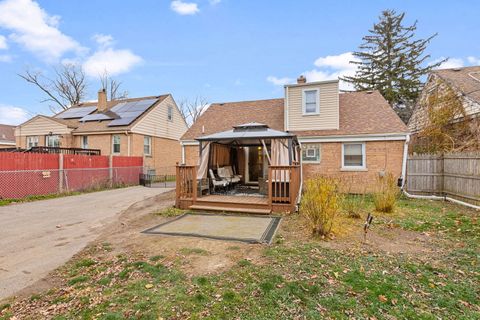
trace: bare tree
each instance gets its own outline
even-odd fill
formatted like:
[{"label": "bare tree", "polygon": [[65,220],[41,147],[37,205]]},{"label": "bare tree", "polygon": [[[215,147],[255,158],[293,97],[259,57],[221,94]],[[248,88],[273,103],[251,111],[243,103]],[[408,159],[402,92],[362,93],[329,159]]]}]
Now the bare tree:
[{"label": "bare tree", "polygon": [[101,86],[102,84],[102,89],[105,89],[108,94],[109,92],[109,100],[114,100],[123,99],[128,97],[128,91],[126,91],[120,92],[120,87],[122,83],[122,82],[113,79],[108,73],[106,69],[103,74],[100,76]]},{"label": "bare tree", "polygon": [[210,104],[208,103],[207,99],[201,96],[196,96],[193,100],[185,99],[180,102],[180,111],[188,126],[190,126],[195,123],[204,111],[208,108]]},{"label": "bare tree", "polygon": [[36,72],[27,69],[24,74],[17,74],[22,78],[28,82],[38,87],[47,97],[41,101],[42,103],[46,102],[51,103],[49,106],[52,112],[58,112],[58,109],[65,110],[72,106],[80,103],[85,98],[87,86],[85,75],[81,67],[73,64],[66,64],[54,69],[56,77],[52,79],[44,76],[40,71]]}]

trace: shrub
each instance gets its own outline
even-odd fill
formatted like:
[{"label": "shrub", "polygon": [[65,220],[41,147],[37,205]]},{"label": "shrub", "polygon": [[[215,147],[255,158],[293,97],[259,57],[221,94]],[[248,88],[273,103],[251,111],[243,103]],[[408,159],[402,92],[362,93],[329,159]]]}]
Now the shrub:
[{"label": "shrub", "polygon": [[331,232],[337,212],[338,213],[341,195],[338,191],[338,181],[332,178],[316,177],[306,181],[305,186],[305,191],[302,197],[301,206],[301,213],[307,220],[311,228],[314,235],[326,236]]},{"label": "shrub", "polygon": [[385,212],[391,212],[394,210],[397,199],[399,195],[399,190],[395,177],[390,172],[384,176],[377,178],[376,190],[373,195],[373,199],[376,211]]}]

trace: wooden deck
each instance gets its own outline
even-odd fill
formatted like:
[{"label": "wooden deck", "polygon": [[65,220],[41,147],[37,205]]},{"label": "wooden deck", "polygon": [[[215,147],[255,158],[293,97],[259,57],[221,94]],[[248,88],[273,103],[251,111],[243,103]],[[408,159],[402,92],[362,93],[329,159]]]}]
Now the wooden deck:
[{"label": "wooden deck", "polygon": [[215,202],[230,203],[249,204],[268,205],[269,203],[267,195],[263,197],[257,196],[247,196],[215,195],[208,195],[206,196],[198,197],[196,202]]}]

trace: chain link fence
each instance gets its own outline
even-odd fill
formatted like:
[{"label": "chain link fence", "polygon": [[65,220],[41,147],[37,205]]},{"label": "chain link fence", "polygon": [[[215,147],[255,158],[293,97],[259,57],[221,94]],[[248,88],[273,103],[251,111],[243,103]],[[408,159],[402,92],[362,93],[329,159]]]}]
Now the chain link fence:
[{"label": "chain link fence", "polygon": [[133,166],[129,167],[95,168],[57,169],[33,170],[0,171],[0,199],[16,199],[23,198],[28,196],[43,195],[81,191],[99,190],[108,188],[133,185],[138,185],[140,180],[140,175],[143,171],[143,166]]}]

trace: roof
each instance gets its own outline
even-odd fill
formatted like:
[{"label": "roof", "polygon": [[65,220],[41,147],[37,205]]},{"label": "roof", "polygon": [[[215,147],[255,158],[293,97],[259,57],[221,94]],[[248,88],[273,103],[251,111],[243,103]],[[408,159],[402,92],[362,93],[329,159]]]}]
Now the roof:
[{"label": "roof", "polygon": [[409,132],[405,124],[382,96],[378,90],[373,91],[369,91],[351,92],[339,94],[339,108],[340,118],[338,130],[316,130],[298,131],[294,132],[298,137],[307,136],[323,136],[346,135],[375,134],[407,133]]},{"label": "roof", "polygon": [[234,126],[233,129],[204,136],[197,138],[197,140],[206,141],[235,141],[244,140],[248,141],[256,139],[264,139],[287,138],[295,136],[283,131],[276,130],[269,128],[267,125],[259,123],[253,122],[250,123]]},{"label": "roof", "polygon": [[235,102],[221,103],[214,103],[209,106],[199,118],[187,131],[182,137],[181,140],[191,140],[206,135],[228,130],[235,126],[251,122],[256,122],[264,124],[272,129],[282,131],[284,130],[284,99],[273,99]]},{"label": "roof", "polygon": [[5,143],[9,144],[14,143],[15,143],[15,136],[14,134],[15,126],[0,124],[0,144]]},{"label": "roof", "polygon": [[[81,109],[90,110],[92,106],[97,106],[97,101],[82,103],[73,106],[51,117],[43,116],[49,119],[65,125],[70,128],[74,128],[73,133],[105,132],[112,131],[123,131],[130,130],[135,124],[139,122],[141,118],[161,102],[167,98],[169,94],[163,95],[121,99],[106,102],[108,110],[104,112],[95,111],[86,113],[87,115],[103,114],[109,115],[111,119],[98,121],[80,121],[82,118],[68,119],[59,118],[66,112],[71,112],[75,110],[82,111]],[[148,100],[152,99],[156,100],[152,105],[145,109],[140,114],[134,121],[127,125],[109,126],[112,121],[119,118],[119,115],[115,114],[111,109],[122,103],[134,102],[144,100]]]},{"label": "roof", "polygon": [[[306,136],[325,136],[344,135],[377,134],[408,133],[407,127],[378,91],[364,92],[355,92],[343,93],[339,95],[339,104],[340,120],[339,129],[329,130],[315,130],[297,131],[291,132],[299,137]],[[243,123],[254,122],[264,123],[274,130],[284,131],[284,99],[248,101],[212,104],[189,130],[183,135],[182,140],[192,140],[199,137],[231,129],[232,127]]]},{"label": "roof", "polygon": [[437,75],[452,86],[470,98],[480,104],[480,66],[472,66],[470,67],[457,68],[447,69],[442,69],[431,71]]}]

